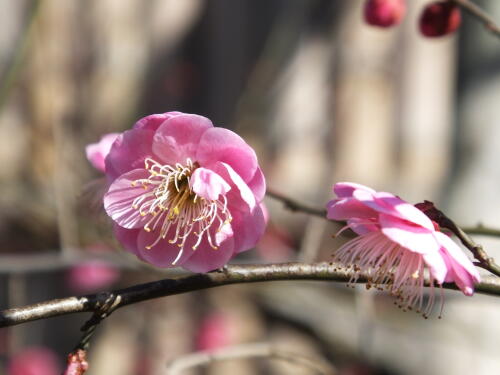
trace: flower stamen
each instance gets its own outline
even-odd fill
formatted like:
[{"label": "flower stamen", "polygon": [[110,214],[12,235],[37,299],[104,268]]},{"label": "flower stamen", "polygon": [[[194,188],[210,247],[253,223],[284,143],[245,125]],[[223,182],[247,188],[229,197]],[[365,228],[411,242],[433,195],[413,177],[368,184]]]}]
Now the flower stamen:
[{"label": "flower stamen", "polygon": [[227,199],[222,193],[216,200],[209,200],[197,195],[190,186],[190,179],[194,170],[200,166],[188,158],[185,164],[177,163],[173,166],[169,165],[163,165],[150,158],[144,160],[145,168],[150,174],[148,178],[139,179],[132,182],[132,186],[142,185],[146,192],[135,198],[131,207],[138,210],[140,215],[144,217],[149,215],[150,218],[143,227],[146,232],[158,231],[157,237],[146,249],[151,249],[161,241],[166,239],[170,244],[177,244],[179,251],[172,265],[176,264],[182,257],[187,240],[192,234],[196,237],[192,250],[196,250],[205,238],[212,249],[219,249],[214,242],[214,235],[222,230],[223,225],[230,223],[232,219],[231,215],[227,208]]}]

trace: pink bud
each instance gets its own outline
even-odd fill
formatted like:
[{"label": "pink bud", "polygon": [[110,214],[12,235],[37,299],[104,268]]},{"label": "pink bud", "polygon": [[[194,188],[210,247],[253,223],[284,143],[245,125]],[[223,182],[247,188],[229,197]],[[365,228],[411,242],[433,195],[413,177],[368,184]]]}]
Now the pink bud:
[{"label": "pink bud", "polygon": [[381,27],[390,27],[399,24],[405,15],[406,7],[405,0],[367,0],[364,9],[364,16],[365,22],[371,25]]},{"label": "pink bud", "polygon": [[7,373],[9,375],[56,375],[60,374],[60,367],[56,355],[49,349],[41,347],[35,347],[26,349],[15,355],[9,362]]},{"label": "pink bud", "polygon": [[118,280],[120,276],[119,270],[115,267],[104,262],[95,260],[96,261],[88,261],[78,265],[74,266],[68,271],[67,276],[68,285],[73,292],[78,293],[86,293],[95,292],[108,287]]},{"label": "pink bud", "polygon": [[461,24],[461,12],[459,7],[454,2],[448,1],[442,1],[436,2],[430,4],[425,7],[421,15],[419,23],[420,30],[423,35],[427,37],[440,37],[454,32]]},{"label": "pink bud", "polygon": [[63,375],[83,375],[87,371],[89,366],[86,360],[86,352],[80,349],[75,352],[69,353],[67,360],[67,366],[65,371]]},{"label": "pink bud", "polygon": [[214,350],[229,345],[231,342],[231,333],[229,317],[225,314],[219,313],[212,313],[203,319],[200,326],[196,344],[197,350]]}]

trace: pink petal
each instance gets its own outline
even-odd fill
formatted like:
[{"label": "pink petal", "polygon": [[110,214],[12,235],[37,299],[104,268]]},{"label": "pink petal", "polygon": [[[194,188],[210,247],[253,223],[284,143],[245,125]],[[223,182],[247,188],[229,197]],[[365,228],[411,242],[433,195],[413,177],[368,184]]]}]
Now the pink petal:
[{"label": "pink petal", "polygon": [[454,281],[466,295],[472,295],[474,288],[474,284],[480,282],[480,275],[476,268],[471,261],[452,239],[440,232],[436,232],[435,235],[441,246],[441,251],[445,259],[451,268],[453,272],[452,271],[446,281]]},{"label": "pink petal", "polygon": [[113,144],[109,153],[105,160],[106,168],[106,174],[110,182],[126,172],[140,168],[144,168],[144,160],[147,158],[155,158],[151,148],[154,132],[149,130],[133,129],[120,134]]},{"label": "pink petal", "polygon": [[433,251],[422,255],[425,262],[429,269],[431,274],[436,281],[440,284],[444,282],[448,269],[448,268],[443,258],[439,252],[433,252]]},{"label": "pink petal", "polygon": [[252,191],[254,195],[257,202],[261,202],[263,199],[265,195],[266,189],[266,183],[264,175],[260,167],[257,167],[254,176],[247,184]]},{"label": "pink petal", "polygon": [[357,218],[347,219],[347,223],[350,229],[359,235],[361,235],[366,234],[370,232],[379,231],[380,229],[376,221],[374,220],[370,220]]},{"label": "pink petal", "polygon": [[211,200],[217,200],[221,194],[224,195],[231,189],[230,185],[220,176],[216,173],[208,169],[204,168],[197,168],[193,173],[190,179],[190,186],[196,194],[206,199]]},{"label": "pink petal", "polygon": [[327,205],[327,218],[333,220],[346,220],[351,218],[366,219],[373,219],[377,218],[378,214],[376,211],[368,207],[355,199],[349,198],[343,198],[330,201]]},{"label": "pink petal", "polygon": [[220,246],[222,242],[226,241],[226,240],[234,235],[231,224],[227,223],[224,223],[220,229],[216,231],[215,238],[215,242],[216,246]]},{"label": "pink petal", "polygon": [[440,246],[434,237],[434,230],[430,230],[407,222],[396,217],[382,213],[379,216],[379,221],[382,233],[387,237],[410,251],[422,254],[426,254],[432,252],[438,253]]},{"label": "pink petal", "polygon": [[249,210],[253,210],[257,203],[254,195],[252,191],[239,175],[226,163],[220,162],[215,165],[214,168],[215,172],[224,178],[224,180],[230,184],[232,188],[236,188],[228,192],[227,199],[230,205],[241,207],[239,209],[246,210],[243,206],[247,206]]},{"label": "pink petal", "polygon": [[90,144],[86,146],[86,154],[87,158],[96,169],[102,172],[105,172],[105,159],[109,152],[113,143],[119,135],[119,133],[110,133],[101,137],[100,141],[96,143]]},{"label": "pink petal", "polygon": [[394,216],[421,226],[430,230],[434,230],[434,227],[430,219],[421,211],[407,202],[389,193],[381,192],[372,193],[364,190],[355,190],[353,193],[353,197],[365,205],[381,213]]},{"label": "pink petal", "polygon": [[218,162],[223,162],[229,164],[232,168],[245,182],[249,182],[253,178],[258,166],[257,159],[254,151],[240,136],[229,130],[222,128],[211,128],[204,133],[200,141],[196,155],[196,159],[203,166],[207,167]]},{"label": "pink petal", "polygon": [[234,254],[234,241],[232,237],[229,237],[215,250],[210,246],[205,237],[204,239],[196,250],[190,250],[193,255],[182,264],[182,267],[193,272],[208,272],[223,267],[231,259]]},{"label": "pink petal", "polygon": [[251,211],[243,211],[235,209],[231,210],[232,217],[233,219],[231,223],[234,239],[234,245],[235,253],[240,253],[248,250],[254,248],[263,235],[265,231],[267,223],[267,220],[265,216],[265,206],[261,203]]},{"label": "pink petal", "polygon": [[[146,187],[139,183],[133,186],[133,182],[137,180],[149,177],[149,173],[144,169],[136,169],[122,175],[113,182],[104,197],[104,207],[108,215],[118,224],[123,227],[128,229],[139,228],[145,225],[150,219],[150,215],[141,216],[139,209],[133,207],[133,201],[140,196],[151,191],[151,184]],[[148,198],[153,199],[154,197]]]},{"label": "pink petal", "polygon": [[161,159],[164,163],[172,165],[176,163],[185,164],[189,157],[193,162],[197,161],[195,157],[196,153],[202,146],[199,147],[200,139],[205,132],[213,128],[212,122],[208,119],[202,116],[191,114],[181,114],[170,118],[163,123],[158,129],[155,134],[153,144],[153,150]]},{"label": "pink petal", "polygon": [[347,182],[339,182],[334,185],[333,190],[339,199],[340,198],[348,198],[352,197],[354,190],[361,189],[372,193],[376,192],[372,189],[363,185],[355,183]]},{"label": "pink petal", "polygon": [[171,118],[178,115],[182,115],[184,113],[180,112],[172,111],[174,112],[168,112],[161,114],[153,114],[140,119],[134,124],[133,129],[145,129],[149,130],[156,131],[162,123]]},{"label": "pink petal", "polygon": [[[168,268],[182,266],[185,261],[195,253],[192,248],[197,238],[193,235],[189,236],[184,246],[181,257],[177,259],[182,248],[175,244],[170,243],[169,240],[173,239],[175,235],[175,228],[171,228],[163,240],[162,238],[156,245],[149,249],[148,247],[154,244],[159,235],[159,230],[148,232],[141,230],[138,237],[138,249],[141,259],[157,267]],[[176,265],[172,264],[177,258]]]},{"label": "pink petal", "polygon": [[140,252],[139,254],[138,248],[137,241],[139,233],[142,229],[127,229],[122,227],[115,223],[113,227],[113,231],[115,236],[119,242],[123,245],[126,250],[139,257],[140,257]]}]

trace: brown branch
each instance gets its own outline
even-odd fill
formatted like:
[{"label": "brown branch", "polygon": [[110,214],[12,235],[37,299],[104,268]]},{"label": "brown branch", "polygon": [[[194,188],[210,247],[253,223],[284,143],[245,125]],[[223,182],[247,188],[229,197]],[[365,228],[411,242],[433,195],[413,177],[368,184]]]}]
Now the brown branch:
[{"label": "brown branch", "polygon": [[293,211],[303,212],[308,214],[317,216],[326,219],[326,210],[314,207],[297,201],[283,195],[272,190],[268,188],[266,194],[268,196],[283,203],[285,207]]},{"label": "brown branch", "polygon": [[450,0],[462,8],[469,14],[483,24],[484,27],[492,34],[497,37],[500,37],[500,27],[496,23],[484,10],[474,3],[469,0]]},{"label": "brown branch", "polygon": [[474,242],[471,237],[470,238],[466,232],[457,225],[447,216],[443,212],[436,208],[432,202],[428,201],[425,201],[417,205],[426,215],[437,223],[442,227],[447,229],[457,236],[464,246],[472,252],[476,260],[477,260],[476,265],[485,269],[498,276],[500,276],[500,266],[496,264],[493,258],[488,256],[488,255],[481,245]]},{"label": "brown branch", "polygon": [[[345,226],[345,222],[341,221],[337,221],[326,218],[326,210],[308,205],[283,195],[274,191],[268,189],[266,195],[270,197],[283,203],[285,207],[293,211],[297,211],[307,213]],[[468,234],[489,236],[494,237],[500,237],[500,229],[496,229],[480,224],[474,227],[463,227],[462,231]],[[0,268],[1,271],[1,265]]]},{"label": "brown branch", "polygon": [[478,224],[477,226],[469,227],[462,227],[461,229],[466,233],[470,235],[479,235],[495,237],[500,237],[500,230],[498,229],[487,227],[482,224]]},{"label": "brown branch", "polygon": [[208,365],[214,362],[238,359],[261,358],[281,360],[310,370],[317,374],[328,375],[332,375],[336,373],[334,368],[323,360],[313,359],[302,354],[288,351],[278,348],[274,345],[267,343],[248,343],[219,349],[214,351],[204,351],[192,353],[179,358],[171,362],[167,366],[167,375],[179,375],[184,371],[191,368]]},{"label": "brown branch", "polygon": [[[226,267],[221,271],[204,274],[196,274],[176,279],[165,279],[157,281],[133,286],[125,289],[78,297],[72,297],[48,301],[32,305],[0,311],[0,327],[10,326],[41,319],[82,312],[100,312],[103,304],[113,298],[119,301],[114,305],[114,309],[152,299],[162,297],[194,291],[234,284],[291,280],[332,281],[339,282],[348,282],[353,274],[344,270],[340,270],[332,263],[323,262],[310,264],[300,263],[292,263],[257,265],[231,265]],[[500,295],[500,278],[486,278],[475,286],[476,292],[491,295]],[[457,290],[456,284],[444,284],[443,288]],[[360,277],[357,282],[361,283],[365,282],[366,278]]]}]

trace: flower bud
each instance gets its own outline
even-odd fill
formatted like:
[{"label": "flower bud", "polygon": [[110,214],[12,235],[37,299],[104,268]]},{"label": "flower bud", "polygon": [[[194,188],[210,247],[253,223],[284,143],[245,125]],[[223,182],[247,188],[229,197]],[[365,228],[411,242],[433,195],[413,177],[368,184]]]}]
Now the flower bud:
[{"label": "flower bud", "polygon": [[365,2],[364,13],[364,18],[367,23],[374,26],[385,27],[390,27],[399,24],[404,16],[406,9],[406,5],[405,0],[369,0]]},{"label": "flower bud", "polygon": [[437,2],[433,2],[425,7],[421,15],[419,23],[420,30],[423,35],[427,37],[440,37],[454,32],[461,24],[461,14],[460,9],[453,1],[441,1]]}]

